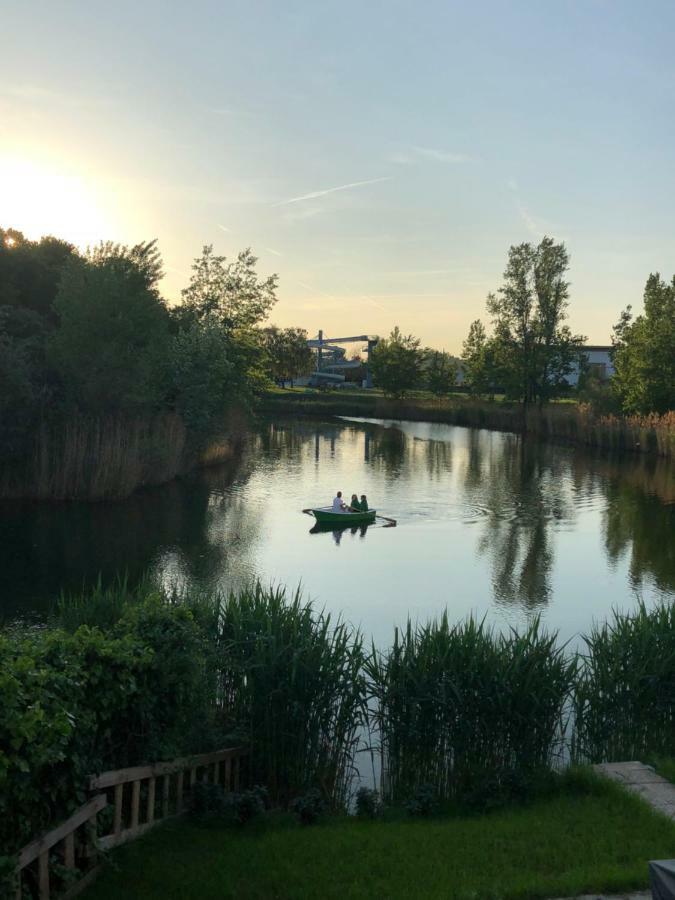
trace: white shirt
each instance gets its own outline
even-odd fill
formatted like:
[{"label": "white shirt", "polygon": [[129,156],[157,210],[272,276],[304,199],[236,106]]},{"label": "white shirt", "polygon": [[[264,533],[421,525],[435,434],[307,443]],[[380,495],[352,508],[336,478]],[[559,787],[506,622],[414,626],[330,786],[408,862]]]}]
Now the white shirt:
[{"label": "white shirt", "polygon": [[336,496],[333,501],[332,507],[332,511],[338,513],[343,512],[342,508],[343,502],[344,504],[343,498]]}]

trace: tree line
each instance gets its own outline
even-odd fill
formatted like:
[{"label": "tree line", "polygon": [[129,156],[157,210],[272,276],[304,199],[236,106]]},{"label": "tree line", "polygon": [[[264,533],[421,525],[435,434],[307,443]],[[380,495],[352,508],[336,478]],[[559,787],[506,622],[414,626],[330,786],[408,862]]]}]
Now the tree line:
[{"label": "tree line", "polygon": [[256,258],[248,248],[229,261],[207,245],[193,264],[191,276],[178,305],[170,306],[158,290],[164,268],[156,240],[129,247],[107,241],[81,254],[71,243],[52,237],[30,242],[19,231],[0,229],[0,454],[7,459],[24,453],[32,432],[41,419],[75,412],[94,415],[141,416],[163,411],[178,412],[196,441],[208,435],[231,404],[247,404],[275,378],[292,378],[310,369],[312,358],[303,329],[262,327],[277,299],[277,275],[259,276]]},{"label": "tree line", "polygon": [[[530,404],[541,408],[547,401],[571,394],[570,376],[577,372],[579,396],[603,412],[636,414],[664,413],[675,408],[675,276],[669,285],[659,274],[649,275],[644,294],[644,313],[634,318],[630,307],[622,313],[613,333],[611,355],[615,373],[606,384],[593,373],[584,350],[585,336],[573,334],[567,323],[570,289],[568,278],[569,256],[565,246],[546,236],[538,245],[525,243],[510,247],[502,287],[487,296],[490,331],[481,320],[473,321],[463,347],[461,366],[464,387],[477,396],[494,398],[497,393],[522,404],[525,417]],[[419,340],[396,329],[374,349],[371,361],[375,383],[389,395],[398,398],[417,388],[426,388],[438,396],[447,395],[456,385],[459,362],[445,353],[421,348]]]}]

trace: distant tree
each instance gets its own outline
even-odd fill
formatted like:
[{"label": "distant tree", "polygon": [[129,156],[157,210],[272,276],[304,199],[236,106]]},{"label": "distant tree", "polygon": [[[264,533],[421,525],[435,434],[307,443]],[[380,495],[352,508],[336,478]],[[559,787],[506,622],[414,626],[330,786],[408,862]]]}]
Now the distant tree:
[{"label": "distant tree", "polygon": [[494,342],[487,337],[485,327],[479,319],[471,323],[468,336],[463,345],[463,366],[464,380],[471,392],[479,396],[494,394],[494,389],[497,373]]},{"label": "distant tree", "polygon": [[277,300],[276,293],[278,278],[275,274],[261,280],[256,271],[257,259],[248,248],[240,252],[235,261],[227,262],[226,257],[214,255],[212,245],[205,245],[201,256],[196,259],[192,267],[193,273],[188,286],[182,293],[184,307],[198,316],[217,315],[227,327],[233,329],[254,327],[264,320]]},{"label": "distant tree", "polygon": [[72,258],[64,268],[54,307],[59,317],[59,326],[49,339],[48,350],[49,359],[63,380],[67,399],[83,409],[94,412],[138,412],[161,405],[165,388],[163,380],[168,346],[168,312],[156,286],[161,274],[161,263],[154,241],[129,248],[111,244],[100,245],[82,258]]},{"label": "distant tree", "polygon": [[25,453],[25,441],[37,413],[38,395],[34,381],[34,373],[27,350],[17,341],[0,332],[0,460],[18,458]]},{"label": "distant tree", "polygon": [[675,275],[669,285],[658,273],[649,275],[644,292],[644,314],[633,319],[630,306],[622,314],[619,322],[614,329],[614,342],[613,358],[615,373],[612,382],[624,411],[630,413],[664,412],[675,409]]},{"label": "distant tree", "polygon": [[267,356],[270,375],[274,380],[283,382],[290,380],[292,386],[293,380],[310,372],[313,364],[313,354],[307,343],[307,333],[304,329],[292,327],[281,329],[276,326],[269,326],[263,330],[264,342]]},{"label": "distant tree", "polygon": [[426,362],[425,380],[427,388],[437,397],[447,396],[456,384],[457,372],[457,362],[448,354],[441,351],[429,351],[425,354]]},{"label": "distant tree", "polygon": [[370,354],[370,364],[375,384],[383,390],[386,395],[399,399],[405,396],[407,392],[419,386],[422,381],[422,367],[423,359],[420,349],[420,340],[410,335],[403,335],[397,325],[388,338],[380,341]]},{"label": "distant tree", "polygon": [[556,244],[552,238],[545,237],[538,246],[525,243],[510,248],[503,286],[497,293],[488,295],[487,306],[492,317],[494,334],[493,345],[499,377],[508,395],[522,402],[525,418],[528,404],[537,402],[541,405],[567,387],[566,378],[579,362],[584,337],[573,334],[564,322],[567,315],[569,283],[564,279],[570,262],[564,243]]}]

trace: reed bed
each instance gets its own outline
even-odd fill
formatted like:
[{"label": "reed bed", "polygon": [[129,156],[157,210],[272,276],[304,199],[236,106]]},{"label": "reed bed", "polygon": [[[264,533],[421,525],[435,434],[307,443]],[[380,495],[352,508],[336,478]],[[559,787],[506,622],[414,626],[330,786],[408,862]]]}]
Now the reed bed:
[{"label": "reed bed", "polygon": [[585,639],[586,651],[582,654],[579,675],[574,696],[574,727],[572,741],[572,755],[577,761],[632,760],[646,760],[653,756],[671,756],[675,754],[675,604],[663,603],[650,611],[641,602],[636,611],[625,615],[615,612],[609,622],[595,626]]},{"label": "reed bed", "polygon": [[[390,400],[376,393],[367,394],[351,393],[323,395],[288,392],[284,394],[270,394],[264,399],[263,410],[268,413],[359,416],[445,423],[467,427],[516,432],[523,431],[523,412],[520,404],[453,395],[439,400],[428,396],[412,396],[401,401]],[[661,415],[630,416],[598,415],[588,403],[552,403],[541,409],[533,407],[527,412],[526,433],[554,442],[579,444],[612,452],[635,452],[675,459],[675,410]]]},{"label": "reed bed", "polygon": [[221,606],[218,639],[220,653],[221,701],[233,721],[244,727],[252,748],[251,762],[254,779],[267,786],[273,799],[283,803],[311,787],[318,787],[335,806],[343,806],[348,797],[365,709],[362,637],[342,621],[333,622],[330,616],[303,602],[299,591],[289,597],[283,589],[264,588],[259,584],[230,597]]},{"label": "reed bed", "polygon": [[379,738],[382,761],[382,794],[389,802],[402,802],[423,784],[431,784],[442,799],[451,799],[489,788],[497,792],[515,776],[532,775],[540,769],[550,769],[560,757],[563,744],[565,709],[574,684],[576,661],[566,659],[562,648],[556,647],[556,636],[544,633],[537,620],[522,633],[498,634],[473,618],[453,627],[445,614],[439,621],[395,631],[393,648],[381,653],[374,649],[366,665],[374,701],[372,720]]}]

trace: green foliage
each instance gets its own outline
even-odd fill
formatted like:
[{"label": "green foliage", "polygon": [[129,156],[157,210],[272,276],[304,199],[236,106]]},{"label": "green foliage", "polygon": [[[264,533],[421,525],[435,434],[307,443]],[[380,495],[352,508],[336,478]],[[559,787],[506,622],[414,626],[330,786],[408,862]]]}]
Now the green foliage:
[{"label": "green foliage", "polygon": [[550,766],[560,753],[563,741],[563,714],[573,686],[576,663],[565,658],[554,637],[542,632],[537,620],[523,633],[497,634],[472,619],[451,628],[446,614],[440,620],[414,628],[409,621],[405,631],[396,630],[393,648],[384,652],[374,650],[366,665],[374,701],[372,720],[379,735],[383,763],[382,791],[387,802],[398,802],[410,796],[423,782],[433,784],[441,799],[460,797],[477,789],[486,775],[499,781],[510,777],[513,772],[531,772]]},{"label": "green foliage", "polygon": [[623,614],[615,612],[610,622],[595,626],[585,638],[587,649],[584,653],[574,700],[575,727],[572,748],[575,759],[594,761],[625,759],[646,759],[653,755],[675,756],[675,606],[666,602],[649,611],[641,602],[636,612]]},{"label": "green foliage", "polygon": [[406,805],[406,809],[409,815],[413,817],[429,817],[439,809],[439,803],[438,790],[434,785],[426,783],[421,783],[415,790],[412,796]]},{"label": "green foliage", "polygon": [[275,326],[271,326],[263,330],[265,347],[267,355],[267,364],[270,377],[275,381],[290,381],[307,374],[311,371],[313,363],[313,355],[311,350],[307,345],[307,332],[300,328],[289,328],[281,329]]},{"label": "green foliage", "polygon": [[496,367],[494,342],[487,338],[485,327],[479,319],[471,323],[468,336],[463,345],[463,361],[464,379],[473,394],[480,396],[488,394],[494,394],[496,380],[498,376]]},{"label": "green foliage", "polygon": [[66,397],[79,408],[99,412],[139,412],[157,408],[164,396],[161,374],[168,347],[168,312],[155,286],[161,272],[153,242],[129,248],[103,244],[83,258],[73,258],[64,269],[54,307],[59,317],[59,326],[49,340],[49,358],[65,385]]},{"label": "green foliage", "polygon": [[64,265],[77,254],[75,248],[69,243],[50,236],[43,237],[37,242],[27,240],[21,232],[11,229],[0,229],[0,306],[9,305],[26,312],[31,312],[51,327],[56,323],[56,316],[53,305]]},{"label": "green foliage", "polygon": [[375,819],[381,817],[383,810],[383,805],[378,791],[362,786],[357,790],[355,800],[357,817],[367,819]]},{"label": "green foliage", "polygon": [[109,635],[83,625],[73,635],[59,629],[31,630],[0,634],[0,777],[0,844],[9,850],[21,846],[50,824],[56,823],[84,801],[87,777],[94,772],[168,758],[216,745],[222,737],[217,731],[209,649],[191,611],[184,606],[172,607],[153,597],[126,612]]},{"label": "green foliage", "polygon": [[381,340],[370,354],[370,364],[375,384],[388,396],[401,399],[411,390],[419,386],[423,377],[422,365],[423,361],[420,351],[420,340],[410,335],[403,335],[397,325],[388,338]]},{"label": "green foliage", "polygon": [[629,306],[615,328],[614,359],[615,374],[613,384],[624,412],[645,414],[652,412],[664,413],[675,408],[675,275],[669,285],[657,274],[649,275],[644,292],[644,313],[633,320]]},{"label": "green foliage", "polygon": [[424,374],[427,387],[432,394],[438,397],[447,396],[456,384],[457,372],[457,363],[448,353],[436,351],[429,351],[426,356],[426,370]]},{"label": "green foliage", "polygon": [[290,807],[291,811],[296,815],[300,824],[305,825],[315,824],[319,819],[323,815],[328,811],[328,805],[321,792],[317,789],[313,789],[291,801]]}]

